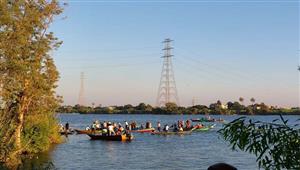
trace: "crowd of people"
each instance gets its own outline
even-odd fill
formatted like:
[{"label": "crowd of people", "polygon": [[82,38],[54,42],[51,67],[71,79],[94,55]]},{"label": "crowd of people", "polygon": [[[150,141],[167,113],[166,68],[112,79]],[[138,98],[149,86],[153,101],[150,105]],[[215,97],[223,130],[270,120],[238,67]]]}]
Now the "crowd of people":
[{"label": "crowd of people", "polygon": [[[85,128],[86,131],[90,131],[90,133],[94,133],[111,136],[114,135],[119,135],[128,134],[135,131],[140,130],[150,130],[158,132],[179,132],[188,131],[194,128],[198,128],[205,127],[200,123],[193,125],[191,120],[185,120],[187,121],[179,120],[178,121],[171,124],[166,124],[162,125],[160,121],[157,122],[156,127],[153,127],[151,122],[146,122],[145,124],[141,123],[138,125],[139,124],[135,121],[131,121],[131,122],[124,121],[124,123],[116,122],[104,121],[100,122],[99,120],[95,120],[91,125]],[[68,126],[70,126],[68,122],[67,122],[64,127],[61,123],[60,128],[60,132],[64,134],[72,134],[70,133],[74,131]]]},{"label": "crowd of people", "polygon": [[107,121],[100,122],[99,120],[95,120],[89,127],[86,127],[86,130],[91,130],[92,132],[93,133],[100,132],[103,134],[101,135],[106,135],[110,136],[115,135],[119,135],[128,133],[129,127],[127,122],[124,123],[125,127],[123,127],[121,123],[119,123]]},{"label": "crowd of people", "polygon": [[[167,132],[168,132],[171,128],[173,132],[178,132],[187,131],[192,129],[196,127],[199,128],[203,127],[202,123],[201,125],[200,123],[194,126],[190,120],[182,121],[184,120],[177,120],[179,121],[175,122],[170,126],[167,124],[165,124],[163,129],[162,130],[162,131]],[[157,129],[160,133],[161,129],[161,124],[159,121],[157,124]]]},{"label": "crowd of people", "polygon": [[202,124],[198,124],[195,126],[193,126],[191,121],[190,120],[182,121],[184,120],[179,120],[171,125],[165,124],[162,129],[162,126],[160,121],[157,122],[157,124],[156,128],[153,127],[151,122],[147,122],[144,124],[142,123],[138,126],[137,122],[135,121],[130,122],[124,121],[123,125],[119,122],[114,122],[106,121],[100,122],[99,120],[95,120],[90,126],[86,127],[86,130],[90,130],[93,132],[101,131],[103,133],[101,134],[112,135],[118,135],[128,133],[135,130],[150,129],[157,130],[155,131],[162,132],[167,132],[169,131],[178,132],[190,130],[195,127],[199,127],[203,126]]}]

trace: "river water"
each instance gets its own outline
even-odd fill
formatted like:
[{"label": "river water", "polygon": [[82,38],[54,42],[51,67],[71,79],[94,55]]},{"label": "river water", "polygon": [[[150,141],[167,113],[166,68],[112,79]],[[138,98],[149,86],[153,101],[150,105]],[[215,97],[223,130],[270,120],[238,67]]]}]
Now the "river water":
[{"label": "river water", "polygon": [[[107,169],[134,169],[138,170],[145,169],[168,169],[172,170],[189,169],[206,170],[210,165],[221,162],[225,162],[233,165],[241,170],[253,170],[258,169],[256,162],[255,156],[241,151],[232,151],[226,142],[221,138],[217,132],[222,127],[222,123],[217,123],[216,127],[210,131],[206,132],[196,132],[189,135],[181,136],[162,136],[147,134],[134,134],[135,139],[130,142],[102,141],[91,141],[87,135],[69,135],[65,142],[54,147],[49,153],[41,155],[37,160],[28,163],[27,168],[33,167],[39,164],[39,159],[44,162],[48,162],[50,169]],[[101,121],[105,120],[114,122],[135,121],[142,124],[150,120],[155,127],[157,121],[161,121],[162,125],[167,123],[171,124],[179,120],[185,120],[193,118],[198,118],[203,117],[198,115],[102,115],[90,114],[86,115],[74,114],[60,114],[58,117],[61,123],[69,122],[71,128],[76,128],[83,129],[97,119]],[[252,116],[249,118],[265,121],[272,121],[280,116]],[[228,122],[240,116],[215,116],[215,118],[223,118]],[[285,116],[285,118],[295,122],[300,116]]]}]

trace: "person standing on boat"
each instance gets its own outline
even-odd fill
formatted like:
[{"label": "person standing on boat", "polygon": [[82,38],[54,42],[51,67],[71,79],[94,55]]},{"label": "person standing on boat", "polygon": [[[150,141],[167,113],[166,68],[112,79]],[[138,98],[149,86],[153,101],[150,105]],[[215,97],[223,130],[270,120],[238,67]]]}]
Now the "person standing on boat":
[{"label": "person standing on boat", "polygon": [[68,121],[65,125],[65,131],[69,131],[69,124]]},{"label": "person standing on boat", "polygon": [[122,135],[124,131],[124,129],[120,124],[117,132],[118,135]]},{"label": "person standing on boat", "polygon": [[95,131],[96,129],[96,123],[94,121],[91,126],[92,131]]},{"label": "person standing on boat", "polygon": [[178,131],[177,123],[176,122],[170,127],[173,127],[173,131],[176,132]]},{"label": "person standing on boat", "polygon": [[185,121],[181,120],[179,122],[179,127],[182,127],[183,129],[184,122]]},{"label": "person standing on boat", "polygon": [[110,136],[114,134],[115,136],[114,128],[112,124],[112,123],[109,122],[108,125],[108,135]]},{"label": "person standing on boat", "polygon": [[116,132],[117,133],[119,129],[118,125],[115,123],[113,124],[114,132]]},{"label": "person standing on boat", "polygon": [[140,129],[144,129],[144,127],[143,123],[141,123],[140,128]]},{"label": "person standing on boat", "polygon": [[95,126],[95,130],[100,130],[100,122],[97,120],[96,119]]},{"label": "person standing on boat", "polygon": [[168,124],[167,123],[164,127],[164,131],[167,132],[168,132],[169,128]]},{"label": "person standing on boat", "polygon": [[157,123],[157,129],[160,133],[161,129],[161,125],[159,121]]},{"label": "person standing on boat", "polygon": [[186,120],[186,129],[190,129],[191,128],[191,124],[189,120]]},{"label": "person standing on boat", "polygon": [[125,129],[128,130],[129,130],[129,126],[127,121],[125,121]]},{"label": "person standing on boat", "polygon": [[105,120],[103,124],[103,129],[106,129],[107,127],[107,122]]}]

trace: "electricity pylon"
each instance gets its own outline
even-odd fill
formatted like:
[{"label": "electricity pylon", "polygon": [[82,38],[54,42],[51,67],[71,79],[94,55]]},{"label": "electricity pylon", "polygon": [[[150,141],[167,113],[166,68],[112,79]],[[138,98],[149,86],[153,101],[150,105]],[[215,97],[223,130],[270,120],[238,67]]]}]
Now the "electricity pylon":
[{"label": "electricity pylon", "polygon": [[173,40],[172,40],[168,38],[163,41],[164,45],[164,50],[163,48],[164,53],[163,60],[163,64],[160,81],[157,98],[156,104],[158,107],[165,106],[166,103],[174,103],[178,105],[179,105],[179,101],[177,93],[177,91],[174,74],[173,69],[172,60],[170,59],[174,56],[171,53],[171,49],[173,49],[170,44]]}]

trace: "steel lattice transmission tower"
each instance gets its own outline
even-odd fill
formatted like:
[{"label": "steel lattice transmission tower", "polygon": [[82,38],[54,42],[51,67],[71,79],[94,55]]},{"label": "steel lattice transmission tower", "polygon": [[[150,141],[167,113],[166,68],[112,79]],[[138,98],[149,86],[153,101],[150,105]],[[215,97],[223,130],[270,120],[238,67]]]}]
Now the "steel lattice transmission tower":
[{"label": "steel lattice transmission tower", "polygon": [[163,65],[162,69],[160,82],[158,92],[156,104],[158,107],[165,106],[166,103],[171,103],[169,102],[175,103],[178,105],[179,105],[179,101],[177,93],[177,91],[174,74],[173,69],[172,60],[170,59],[174,56],[171,53],[171,49],[173,49],[171,46],[171,42],[174,41],[168,38],[163,41],[164,45],[164,50],[163,48],[164,53],[163,60]]},{"label": "steel lattice transmission tower", "polygon": [[84,81],[85,77],[84,76],[84,72],[81,72],[80,81],[81,81],[79,94],[78,103],[80,106],[84,106],[85,102],[84,93]]}]

